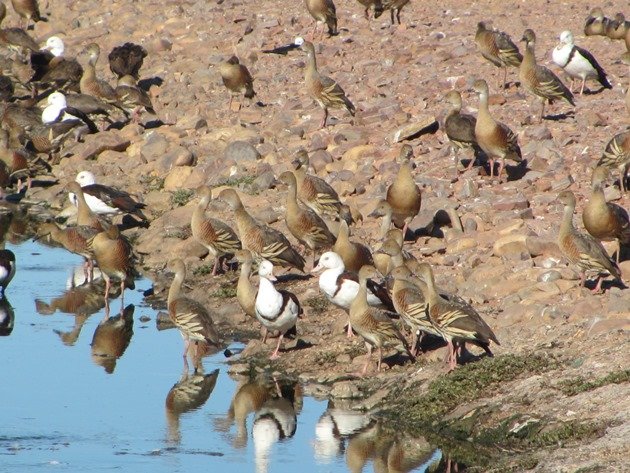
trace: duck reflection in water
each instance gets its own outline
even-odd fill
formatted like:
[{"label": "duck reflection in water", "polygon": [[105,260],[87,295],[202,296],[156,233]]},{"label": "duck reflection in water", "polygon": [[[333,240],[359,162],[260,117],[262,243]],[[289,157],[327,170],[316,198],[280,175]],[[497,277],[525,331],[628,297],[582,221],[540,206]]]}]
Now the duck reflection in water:
[{"label": "duck reflection in water", "polygon": [[215,387],[219,372],[218,368],[208,374],[204,374],[198,370],[194,373],[190,374],[188,369],[185,369],[180,379],[169,391],[166,398],[165,405],[168,428],[168,438],[169,442],[179,444],[181,439],[180,426],[180,416],[185,413],[201,408],[209,398]]},{"label": "duck reflection in water", "polygon": [[9,336],[12,332],[14,327],[15,315],[14,310],[7,298],[5,297],[0,299],[0,336]]},{"label": "duck reflection in water", "polygon": [[91,344],[91,349],[92,359],[94,363],[103,367],[108,374],[113,374],[117,361],[124,353],[129,344],[133,334],[133,316],[135,308],[134,304],[130,304],[118,315],[112,317],[107,314],[99,324],[94,333]]},{"label": "duck reflection in water", "polygon": [[265,401],[255,415],[252,430],[252,435],[254,443],[256,469],[257,473],[264,473],[268,471],[271,450],[274,444],[285,439],[293,437],[296,431],[297,423],[297,413],[301,409],[302,399],[301,387],[297,383],[283,386],[283,389],[274,377],[275,391],[276,397],[271,397]]},{"label": "duck reflection in water", "polygon": [[[73,346],[80,334],[83,325],[90,315],[97,312],[102,309],[105,305],[102,295],[103,291],[103,285],[102,280],[97,279],[93,282],[86,285],[82,266],[74,269],[68,280],[66,286],[69,288],[60,296],[53,299],[48,303],[38,299],[35,300],[36,311],[41,315],[51,315],[58,311],[69,314],[75,314],[75,322],[72,330],[68,331],[55,330],[55,332],[66,346]],[[112,288],[112,297],[117,297],[119,292],[119,287]]]},{"label": "duck reflection in water", "polygon": [[385,428],[381,420],[377,420],[349,437],[346,450],[346,463],[350,472],[361,472],[369,460],[372,460],[374,471],[392,473],[416,471],[443,471],[437,469],[442,457],[441,451],[432,446],[423,437],[417,438],[409,437],[404,434],[386,427]]},{"label": "duck reflection in water", "polygon": [[348,406],[338,401],[328,401],[328,407],[325,412],[321,415],[315,427],[315,439],[313,444],[316,459],[323,463],[328,463],[344,453],[345,447],[344,443],[353,435],[358,433],[370,427],[376,421],[368,414],[358,410],[353,410]]},{"label": "duck reflection in water", "polygon": [[272,397],[269,384],[262,377],[251,378],[242,376],[242,380],[238,385],[226,416],[222,418],[215,419],[214,426],[217,431],[224,432],[228,432],[232,424],[236,423],[236,433],[232,441],[233,447],[239,449],[246,447],[248,438],[247,423],[247,418],[250,413],[258,411],[266,401]]}]

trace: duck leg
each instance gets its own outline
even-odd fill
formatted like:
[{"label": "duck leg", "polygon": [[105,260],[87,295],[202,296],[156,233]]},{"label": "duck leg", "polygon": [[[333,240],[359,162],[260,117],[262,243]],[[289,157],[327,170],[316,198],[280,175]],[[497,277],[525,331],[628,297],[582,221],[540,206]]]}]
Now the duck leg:
[{"label": "duck leg", "polygon": [[275,351],[274,351],[270,357],[270,360],[273,360],[279,358],[279,351],[284,334],[282,333],[281,333],[278,338],[278,340]]},{"label": "duck leg", "polygon": [[584,79],[583,77],[580,91],[580,95],[583,95],[583,93],[585,86],[585,77]]},{"label": "duck leg", "polygon": [[324,108],[324,115],[322,121],[320,125],[320,129],[325,128],[328,115],[328,109],[326,108]]},{"label": "duck leg", "polygon": [[372,345],[366,342],[367,352],[367,358],[365,363],[362,369],[359,374],[359,376],[364,376],[367,372],[368,367],[371,360],[372,350]]},{"label": "duck leg", "polygon": [[109,277],[105,277],[105,293],[104,297],[105,303],[105,311],[107,318],[109,315],[110,308],[109,305],[109,301],[110,281]]},{"label": "duck leg", "polygon": [[123,307],[124,309],[124,299],[125,283],[125,279],[121,280],[121,311]]},{"label": "duck leg", "polygon": [[603,292],[602,290],[602,286],[603,278],[600,274],[600,276],[598,276],[598,281],[595,287],[591,292],[594,294],[599,294]]},{"label": "duck leg", "polygon": [[377,372],[380,372],[382,361],[382,348],[383,347],[379,346],[377,351],[378,355],[377,370]]},{"label": "duck leg", "polygon": [[216,276],[218,270],[220,257],[218,256],[216,256],[214,262],[212,273],[212,276]]},{"label": "duck leg", "polygon": [[489,160],[490,168],[490,178],[492,179],[494,176],[494,166],[495,162],[494,158],[490,158]]},{"label": "duck leg", "polygon": [[184,349],[183,353],[184,369],[187,373],[189,369],[188,358],[188,353],[190,346],[190,341],[188,338],[184,338]]},{"label": "duck leg", "polygon": [[347,331],[347,338],[353,338],[353,333],[350,320],[348,320]]}]

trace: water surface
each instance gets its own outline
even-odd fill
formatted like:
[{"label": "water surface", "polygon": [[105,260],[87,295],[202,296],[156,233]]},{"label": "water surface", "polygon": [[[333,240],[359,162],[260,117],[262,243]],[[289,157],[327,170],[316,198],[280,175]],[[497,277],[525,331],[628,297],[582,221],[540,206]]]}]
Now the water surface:
[{"label": "water surface", "polygon": [[124,315],[120,315],[120,298],[111,302],[111,318],[105,323],[101,288],[71,287],[68,278],[81,271],[82,257],[30,241],[17,245],[6,244],[16,255],[18,270],[6,293],[14,313],[14,328],[9,335],[0,337],[1,370],[0,393],[0,471],[114,471],[188,472],[205,470],[230,472],[253,471],[262,472],[435,471],[442,462],[440,452],[421,439],[409,439],[365,415],[342,406],[302,396],[301,386],[266,376],[232,379],[227,373],[227,364],[223,352],[204,358],[204,375],[185,375],[182,371],[182,338],[176,330],[156,330],[156,311],[144,304],[143,293],[152,287],[149,280],[137,279],[135,291],[126,290]]}]

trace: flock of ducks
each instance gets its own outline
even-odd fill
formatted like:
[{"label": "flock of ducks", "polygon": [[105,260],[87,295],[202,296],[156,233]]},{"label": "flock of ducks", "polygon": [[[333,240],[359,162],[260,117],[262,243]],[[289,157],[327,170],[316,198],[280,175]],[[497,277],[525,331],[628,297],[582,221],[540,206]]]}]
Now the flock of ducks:
[{"label": "flock of ducks", "polygon": [[[348,314],[348,336],[355,332],[366,342],[368,356],[360,374],[367,373],[374,348],[378,353],[377,370],[381,368],[385,348],[394,347],[412,361],[425,349],[426,339],[440,339],[448,345],[448,367],[453,370],[464,353],[466,343],[476,345],[492,356],[490,345],[500,343],[490,327],[470,303],[437,287],[431,265],[417,261],[405,248],[405,241],[413,238],[408,226],[421,209],[422,195],[412,173],[413,149],[407,144],[400,149],[398,174],[370,216],[383,218],[380,233],[382,245],[376,254],[365,244],[351,240],[350,228],[357,217],[326,181],[308,173],[309,157],[304,149],[296,154],[292,170],[282,173],[278,180],[286,186],[285,228],[304,249],[298,251],[283,232],[257,221],[246,208],[237,190],[227,187],[215,196],[206,185],[198,189],[199,203],[191,214],[192,236],[208,250],[214,276],[236,262],[242,266],[237,285],[237,300],[245,313],[257,319],[264,329],[263,342],[270,335],[278,338],[270,358],[278,358],[284,336],[293,333],[303,311],[298,297],[290,291],[275,288],[274,266],[319,273],[318,287],[330,302]],[[7,98],[2,115],[2,126],[11,160],[0,161],[9,168],[8,176],[22,176],[12,163],[21,156],[29,167],[34,160],[32,153],[47,153],[60,148],[68,137],[99,130],[94,121],[111,121],[120,112],[125,120],[136,120],[140,110],[155,113],[146,90],[137,85],[146,50],[129,42],[112,50],[108,57],[111,71],[119,78],[116,88],[97,76],[96,66],[101,50],[95,42],[84,49],[87,61],[83,64],[66,57],[62,39],[51,36],[43,49],[21,28],[0,29],[0,43],[14,52],[3,58],[2,95]],[[82,171],[66,188],[71,202],[77,206],[77,226],[61,228],[55,223],[42,224],[39,232],[85,258],[85,279],[91,282],[96,264],[105,282],[105,307],[109,317],[109,296],[114,284],[119,284],[122,308],[125,288],[133,288],[135,257],[131,243],[107,217],[123,213],[132,216],[138,226],[149,225],[141,203],[122,190],[98,184],[90,171]],[[624,248],[630,246],[630,225],[626,210],[605,200],[602,187],[612,167],[620,171],[620,188],[625,192],[627,169],[630,165],[630,131],[613,136],[593,173],[592,195],[582,217],[588,234],[578,231],[573,224],[575,197],[569,190],[561,193],[558,200],[566,207],[557,242],[569,260],[580,269],[583,284],[590,273],[598,277],[594,291],[601,291],[605,275],[622,281],[618,263]],[[470,149],[475,153],[469,168],[481,157],[489,161],[491,177],[502,178],[506,161],[524,162],[517,135],[505,124],[494,119],[489,107],[489,87],[481,78],[471,86],[480,99],[477,117],[462,113],[461,92],[452,90],[444,97],[450,108],[443,125],[457,160],[457,150]],[[540,102],[539,122],[544,119],[545,104],[561,100],[574,107],[574,93],[551,70],[537,63],[535,52],[536,34],[529,28],[522,34],[526,49],[521,53],[508,34],[490,28],[480,21],[474,39],[483,57],[504,71],[502,87],[507,87],[507,67],[518,67],[520,85]],[[176,258],[167,265],[174,274],[167,301],[169,316],[184,336],[184,363],[187,371],[189,354],[197,367],[205,345],[219,346],[222,340],[206,307],[181,293],[187,270],[183,261]],[[304,88],[324,111],[320,127],[327,127],[329,108],[341,108],[354,117],[358,110],[335,80],[318,72],[314,43],[298,36],[291,44],[264,51],[281,55],[298,48],[305,53]],[[611,87],[604,70],[589,52],[575,45],[571,32],[563,31],[552,60],[573,79],[581,80],[580,95],[584,93],[586,80],[596,80],[604,90]],[[253,76],[235,55],[219,65],[219,72],[230,96],[230,110],[236,97],[254,98]],[[629,26],[618,17],[610,21],[594,10],[587,21],[585,32],[628,38]],[[306,0],[306,7],[316,23],[327,25],[329,37],[337,34],[336,10],[332,0]],[[372,7],[376,18],[388,8],[393,25],[408,0],[360,0],[367,14]],[[15,259],[10,251],[0,252],[0,284],[4,290],[15,270]],[[233,222],[225,222],[205,215],[212,198],[225,202],[232,212]],[[14,102],[13,93],[19,87],[29,91],[32,101],[46,99],[45,110]],[[611,259],[599,240],[616,240],[616,260]],[[38,13],[25,14],[15,9],[28,22],[41,19]],[[249,278],[257,266],[258,287],[253,286]],[[0,18],[4,18],[7,9],[0,3]]]}]

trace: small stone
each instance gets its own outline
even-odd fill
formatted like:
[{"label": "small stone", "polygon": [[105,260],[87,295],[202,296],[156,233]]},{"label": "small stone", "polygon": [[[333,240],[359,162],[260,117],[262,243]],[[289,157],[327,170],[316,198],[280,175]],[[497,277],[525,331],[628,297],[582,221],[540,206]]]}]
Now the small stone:
[{"label": "small stone", "polygon": [[425,116],[423,117],[417,117],[415,121],[402,127],[395,132],[392,138],[393,142],[397,143],[402,141],[416,138],[424,134],[430,133],[434,133],[438,130],[439,126],[438,122],[434,116]]},{"label": "small stone", "polygon": [[224,156],[226,160],[234,161],[238,163],[244,161],[254,161],[258,160],[261,156],[254,146],[247,142],[243,141],[234,141],[227,146],[224,152]]},{"label": "small stone", "polygon": [[529,252],[526,245],[526,236],[521,234],[511,234],[500,238],[493,244],[493,254],[496,256],[520,255],[525,252],[529,257]]},{"label": "small stone", "polygon": [[334,384],[330,392],[330,396],[333,398],[342,399],[354,399],[362,397],[362,393],[358,386],[356,382],[352,381],[341,381]]},{"label": "small stone", "polygon": [[542,282],[550,282],[558,280],[562,278],[562,277],[561,273],[555,270],[550,270],[542,273],[538,276],[537,281]]}]

